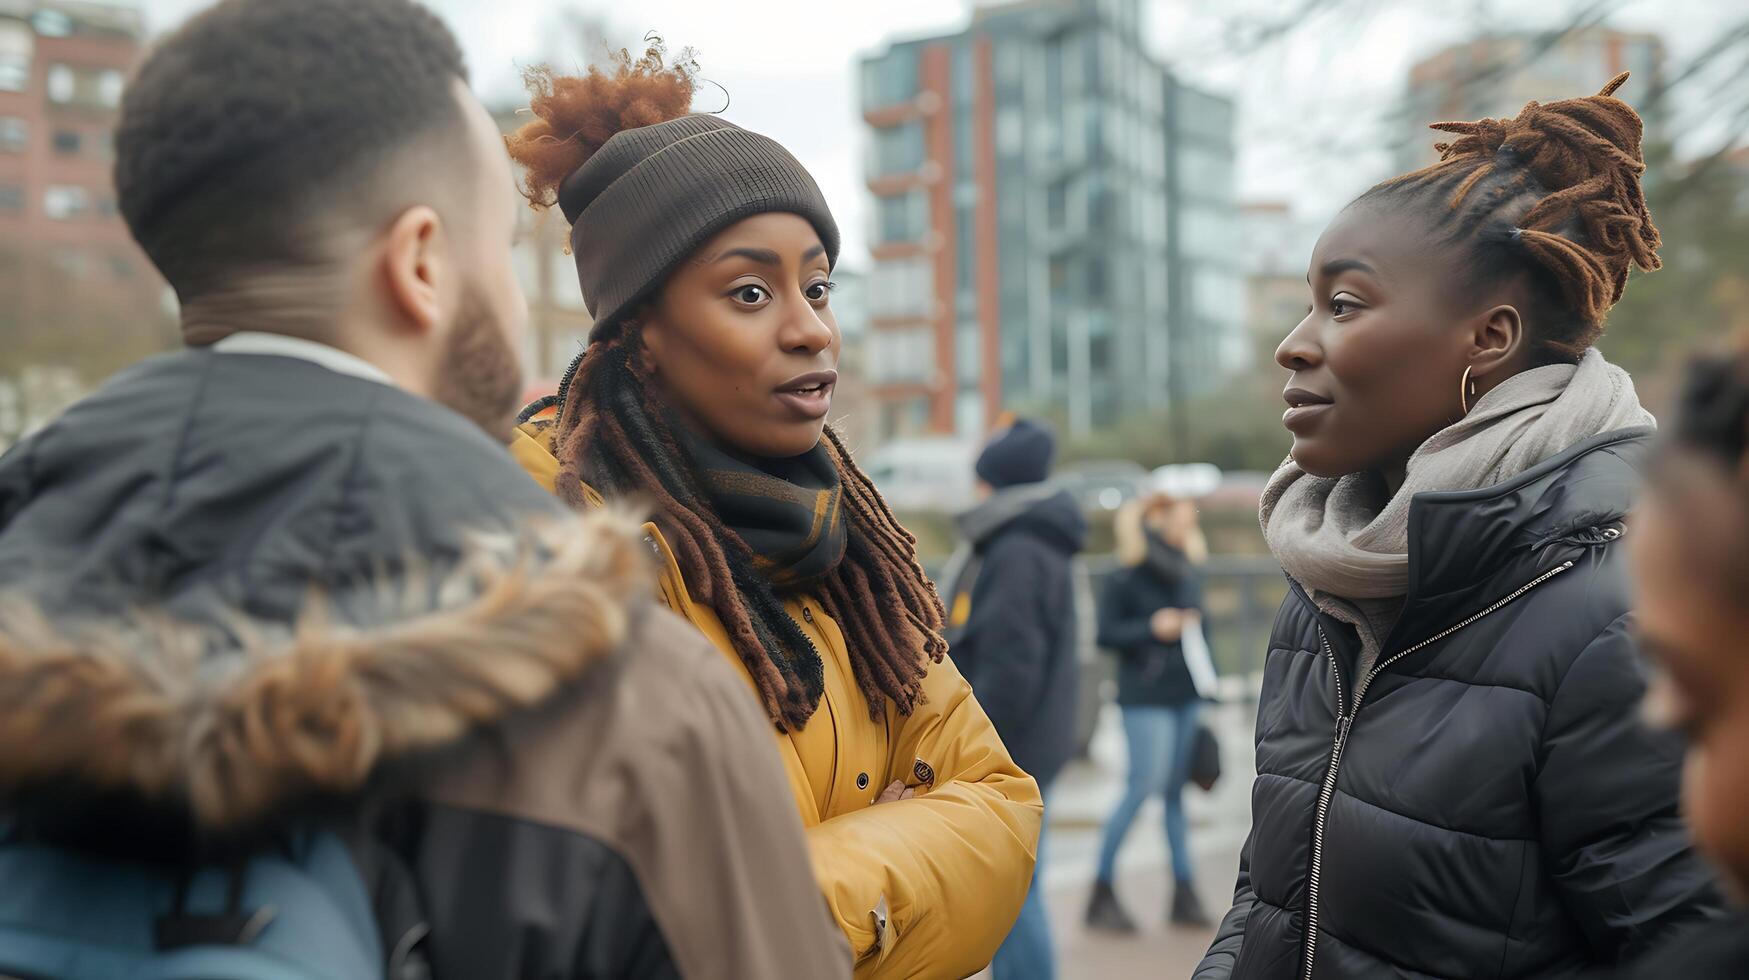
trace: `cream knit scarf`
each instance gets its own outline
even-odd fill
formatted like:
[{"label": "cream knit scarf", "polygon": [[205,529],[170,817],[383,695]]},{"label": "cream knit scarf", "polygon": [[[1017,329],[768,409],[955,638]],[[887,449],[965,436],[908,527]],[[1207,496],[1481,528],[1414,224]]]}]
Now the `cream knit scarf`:
[{"label": "cream knit scarf", "polygon": [[1655,419],[1641,406],[1629,375],[1592,349],[1576,365],[1558,364],[1531,369],[1506,380],[1475,403],[1467,416],[1430,437],[1409,459],[1405,483],[1394,496],[1387,494],[1382,476],[1371,471],[1335,478],[1312,477],[1290,459],[1272,476],[1262,498],[1260,515],[1267,543],[1278,561],[1324,611],[1355,626],[1362,640],[1361,672],[1369,670],[1399,613],[1408,587],[1410,501],[1423,492],[1471,490],[1494,486],[1592,436],[1619,429],[1655,425]]}]

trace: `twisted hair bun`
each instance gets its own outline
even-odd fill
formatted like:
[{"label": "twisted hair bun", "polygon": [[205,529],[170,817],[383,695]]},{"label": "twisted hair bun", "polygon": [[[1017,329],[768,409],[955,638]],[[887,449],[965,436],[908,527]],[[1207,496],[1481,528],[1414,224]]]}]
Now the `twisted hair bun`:
[{"label": "twisted hair bun", "polygon": [[1624,292],[1631,263],[1647,271],[1658,269],[1660,237],[1647,207],[1640,179],[1645,169],[1641,146],[1643,123],[1637,112],[1613,94],[1629,77],[1625,71],[1610,81],[1597,95],[1542,104],[1532,101],[1513,119],[1434,123],[1433,129],[1459,134],[1454,142],[1436,144],[1444,162],[1474,160],[1477,166],[1457,189],[1453,207],[1501,161],[1524,167],[1549,194],[1518,222],[1524,245],[1539,262],[1557,275],[1583,320],[1599,323]]},{"label": "twisted hair bun", "polygon": [[521,190],[536,209],[554,206],[560,184],[616,133],[684,116],[689,112],[697,79],[698,66],[690,49],[683,49],[671,62],[661,38],[652,38],[643,54],[635,60],[625,48],[614,54],[606,71],[592,65],[583,76],[561,75],[545,65],[525,72],[525,81],[532,95],[530,109],[536,118],[505,139],[511,157],[525,168]]},{"label": "twisted hair bun", "polygon": [[1410,193],[1444,194],[1445,212],[1438,220],[1453,240],[1468,238],[1472,246],[1466,262],[1472,279],[1486,279],[1529,266],[1559,299],[1542,319],[1542,340],[1557,352],[1574,357],[1600,337],[1608,311],[1622,297],[1632,265],[1647,271],[1658,269],[1660,236],[1649,212],[1641,184],[1643,123],[1637,112],[1614,94],[1629,77],[1624,71],[1594,95],[1543,104],[1532,100],[1513,118],[1433,123],[1431,128],[1456,135],[1456,139],[1434,144],[1441,161],[1374,187],[1363,199]]}]

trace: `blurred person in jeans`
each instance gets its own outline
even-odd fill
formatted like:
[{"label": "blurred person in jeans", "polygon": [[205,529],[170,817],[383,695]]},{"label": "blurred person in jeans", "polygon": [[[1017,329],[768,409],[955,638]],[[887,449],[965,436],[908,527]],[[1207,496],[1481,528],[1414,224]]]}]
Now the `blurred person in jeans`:
[{"label": "blurred person in jeans", "polygon": [[1125,792],[1103,829],[1097,879],[1085,918],[1090,928],[1127,933],[1137,929],[1114,890],[1117,855],[1136,813],[1150,796],[1161,795],[1165,805],[1165,828],[1175,884],[1169,918],[1176,925],[1203,926],[1210,922],[1196,893],[1183,801],[1202,698],[1185,653],[1186,632],[1200,629],[1202,583],[1198,566],[1206,559],[1207,549],[1192,500],[1157,492],[1120,509],[1115,523],[1117,570],[1105,584],[1099,607],[1098,642],[1119,655],[1118,699],[1129,752]]},{"label": "blurred person in jeans", "polygon": [[1740,904],[1749,896],[1749,688],[1749,494],[1749,345],[1740,342],[1734,353],[1702,359],[1690,369],[1673,426],[1667,427],[1631,537],[1637,593],[1636,612],[1642,651],[1656,667],[1645,705],[1650,722],[1685,733],[1688,743],[1683,782],[1683,810],[1698,846],[1717,865],[1739,905],[1734,915],[1705,924],[1649,954],[1623,975],[1634,980],[1674,977],[1696,980],[1749,976],[1749,927]]},{"label": "blurred person in jeans", "polygon": [[[982,502],[957,518],[963,543],[943,577],[948,602],[950,651],[1017,764],[1035,779],[1044,795],[1074,751],[1077,696],[1077,628],[1072,563],[1085,544],[1088,524],[1071,494],[1047,482],[1055,449],[1054,437],[1043,426],[1021,418],[992,435],[975,466]],[[1031,888],[1016,923],[993,959],[993,972],[998,979],[1054,977],[1054,955],[1042,890],[1043,828]]]}]

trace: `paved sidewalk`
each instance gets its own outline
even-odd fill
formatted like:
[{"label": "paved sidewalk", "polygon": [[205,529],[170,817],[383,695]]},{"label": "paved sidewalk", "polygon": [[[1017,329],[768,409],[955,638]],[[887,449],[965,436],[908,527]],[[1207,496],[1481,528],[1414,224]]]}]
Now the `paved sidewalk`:
[{"label": "paved sidewalk", "polygon": [[[1142,807],[1119,855],[1117,891],[1141,931],[1135,936],[1114,936],[1087,930],[1082,921],[1096,868],[1101,824],[1121,795],[1125,758],[1117,708],[1108,704],[1088,759],[1071,765],[1058,780],[1049,803],[1045,885],[1057,950],[1059,980],[1120,980],[1126,978],[1181,980],[1189,976],[1212,940],[1213,930],[1170,928],[1166,923],[1171,888],[1163,826],[1164,808],[1156,799]],[[1211,916],[1218,920],[1229,908],[1239,854],[1248,826],[1252,763],[1253,706],[1238,702],[1213,708],[1204,716],[1221,742],[1224,773],[1213,794],[1191,788],[1186,791],[1199,894]]]}]

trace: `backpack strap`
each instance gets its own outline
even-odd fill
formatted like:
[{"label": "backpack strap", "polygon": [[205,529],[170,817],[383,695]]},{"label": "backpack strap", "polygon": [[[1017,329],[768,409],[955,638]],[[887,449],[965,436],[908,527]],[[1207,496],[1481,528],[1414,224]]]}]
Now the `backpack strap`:
[{"label": "backpack strap", "polygon": [[347,842],[354,860],[369,889],[382,947],[387,956],[385,980],[430,980],[433,974],[429,950],[430,926],[422,894],[412,870],[390,841],[399,820],[391,816],[379,829],[386,833],[373,833],[363,827]]},{"label": "backpack strap", "polygon": [[178,871],[171,911],[155,918],[154,940],[157,950],[167,952],[194,946],[248,946],[256,940],[278,914],[275,906],[265,905],[255,909],[244,909],[243,899],[248,872],[247,861],[231,861],[227,868],[227,895],[224,908],[216,913],[201,913],[189,911],[187,901],[194,870],[186,869]]}]

